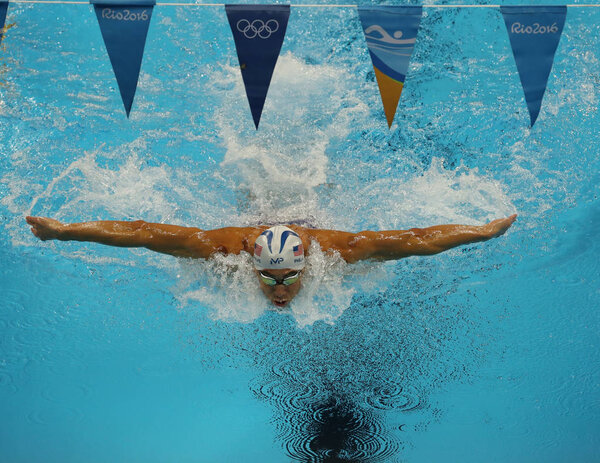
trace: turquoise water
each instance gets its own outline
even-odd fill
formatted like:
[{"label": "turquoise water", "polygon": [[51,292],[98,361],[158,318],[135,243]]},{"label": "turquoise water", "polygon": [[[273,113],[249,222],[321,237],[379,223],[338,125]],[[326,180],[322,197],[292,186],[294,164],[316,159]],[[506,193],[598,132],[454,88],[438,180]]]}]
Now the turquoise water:
[{"label": "turquoise water", "polygon": [[[412,462],[599,461],[599,248],[596,236],[600,223],[598,133],[600,9],[570,9],[539,118],[532,130],[529,119],[501,15],[495,9],[426,9],[394,126],[388,131],[355,9],[294,8],[258,132],[253,129],[223,8],[155,7],[131,119],[126,119],[94,13],[88,5],[10,5],[7,22],[16,24],[4,39],[0,75],[0,211],[2,222],[0,257],[0,462],[278,462],[295,461]],[[515,212],[520,218],[503,238],[430,257],[352,266],[315,252],[310,259],[305,287],[288,314],[269,311],[253,281],[247,256],[221,258],[212,262],[190,262],[139,250],[114,249],[91,244],[36,241],[23,221],[28,213],[67,221],[140,219],[210,228],[305,219],[317,226],[348,230],[405,228],[443,223],[480,223]]]}]

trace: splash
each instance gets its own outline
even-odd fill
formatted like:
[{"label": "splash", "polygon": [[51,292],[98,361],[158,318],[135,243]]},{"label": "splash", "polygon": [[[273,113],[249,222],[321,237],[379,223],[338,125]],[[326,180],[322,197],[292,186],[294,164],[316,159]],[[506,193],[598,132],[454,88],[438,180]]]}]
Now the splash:
[{"label": "splash", "polygon": [[312,242],[308,252],[307,264],[304,273],[302,290],[290,305],[291,313],[300,327],[308,326],[320,321],[332,324],[349,308],[356,293],[371,294],[385,290],[393,281],[392,274],[384,264],[372,262],[364,262],[352,265],[347,264],[338,253],[330,254],[324,253],[317,242]]},{"label": "splash", "polygon": [[[362,159],[338,160],[333,176],[331,161],[358,125],[368,128],[371,115],[354,80],[333,64],[309,64],[288,52],[279,59],[259,130],[255,131],[245,104],[245,93],[237,65],[211,69],[212,92],[221,104],[213,116],[219,144],[213,150],[225,149],[218,169],[195,172],[184,164],[151,163],[139,153],[151,152],[157,139],[168,137],[170,131],[149,130],[136,139],[110,149],[103,145],[53,171],[49,180],[45,171],[28,175],[36,161],[32,147],[11,154],[12,167],[0,180],[7,192],[0,201],[14,216],[6,227],[15,246],[45,246],[30,235],[22,220],[25,214],[50,216],[64,221],[115,220],[138,220],[211,228],[230,226],[299,222],[317,227],[354,231],[369,229],[401,229],[445,223],[481,223],[516,211],[504,185],[473,167],[445,168],[441,158],[433,158],[428,167],[397,174],[382,168],[382,156],[402,156],[398,153],[378,153],[376,145]],[[177,281],[172,292],[183,306],[207,305],[213,319],[242,322],[253,322],[270,308],[258,287],[248,255],[219,256],[205,262],[177,260],[165,256],[154,260],[147,251],[135,251],[127,259],[117,259],[109,249],[97,256],[85,251],[85,244],[55,243],[55,252],[93,264],[120,265],[151,264],[163,269]],[[335,323],[358,295],[386,291],[395,279],[395,264],[367,263],[349,266],[338,256],[326,254],[313,242],[303,281],[303,289],[287,311],[301,328],[318,322]],[[364,174],[372,179],[367,182],[360,180]]]},{"label": "splash", "polygon": [[192,302],[198,302],[211,308],[211,318],[228,321],[249,322],[254,320],[267,310],[267,301],[262,294],[256,280],[253,270],[252,257],[247,253],[243,252],[239,255],[216,255],[213,259],[203,260],[179,259],[180,271],[177,275],[178,282],[173,291],[180,304],[184,307]]},{"label": "splash", "polygon": [[[442,159],[434,157],[426,170],[400,178],[384,177],[360,188],[357,198],[353,205],[356,211],[355,216],[365,218],[356,225],[377,229],[404,229],[414,227],[425,227],[438,224],[455,223],[475,225],[513,214],[516,210],[502,183],[481,174],[477,168],[470,169],[462,164],[453,170],[444,168]],[[376,204],[376,213],[372,213],[374,200]]]},{"label": "splash", "polygon": [[215,71],[210,80],[220,83],[212,89],[221,98],[221,110],[215,114],[215,123],[226,152],[221,164],[222,172],[247,207],[241,216],[241,221],[248,224],[269,221],[292,221],[299,218],[312,218],[317,226],[331,226],[335,224],[320,206],[319,190],[327,184],[328,159],[327,149],[348,135],[357,120],[367,120],[369,111],[348,74],[335,66],[326,64],[310,65],[288,52],[279,58],[263,113],[260,130],[255,132],[245,101],[243,84],[237,67],[227,66]]},{"label": "splash", "polygon": [[30,245],[40,243],[24,228],[24,215],[35,215],[48,216],[66,222],[73,222],[97,220],[143,220],[184,225],[199,223],[214,227],[220,226],[219,220],[212,222],[224,208],[218,204],[218,195],[212,187],[201,193],[206,204],[198,208],[196,195],[201,174],[194,175],[182,168],[174,168],[164,165],[152,166],[137,153],[146,149],[146,142],[140,138],[110,151],[103,152],[104,145],[71,162],[49,181],[32,175],[22,176],[23,172],[31,168],[31,160],[27,151],[13,153],[13,165],[19,169],[14,172],[10,171],[0,179],[8,191],[0,201],[2,205],[15,215],[7,225],[14,245]]},{"label": "splash", "polygon": [[[358,124],[364,128],[370,127],[372,116],[355,81],[335,65],[328,64],[310,65],[288,52],[278,62],[261,123],[261,130],[255,132],[249,113],[245,113],[243,84],[237,67],[227,66],[212,72],[213,90],[221,99],[221,109],[213,116],[225,150],[221,174],[237,196],[241,222],[247,224],[310,221],[312,226],[351,229],[368,227],[383,229],[431,225],[437,223],[479,223],[513,213],[515,209],[502,184],[481,174],[477,170],[461,166],[454,170],[443,168],[442,158],[434,158],[426,171],[408,176],[395,178],[381,168],[381,161],[376,155],[371,163],[342,162],[336,169],[342,170],[345,178],[332,180],[329,151],[336,151]],[[366,183],[358,178],[361,172],[371,172],[376,181]],[[374,204],[378,212],[373,214]]]},{"label": "splash", "polygon": [[[179,259],[180,267],[176,277],[178,281],[173,292],[183,308],[195,306],[194,301],[210,308],[213,319],[246,323],[253,321],[267,311],[276,311],[260,290],[254,271],[252,259],[248,253],[243,252],[238,255],[219,255],[207,260]],[[334,323],[351,304],[352,299],[358,288],[376,290],[383,290],[391,278],[382,279],[382,273],[375,271],[377,264],[365,263],[360,265],[350,266],[337,254],[331,255],[323,253],[317,242],[313,242],[310,247],[302,280],[302,289],[286,310],[280,311],[282,315],[292,316],[300,328],[312,325],[319,320],[330,324]],[[379,275],[377,287],[358,282],[367,276],[367,283],[372,280],[375,275]],[[367,275],[372,268],[373,275]]]}]

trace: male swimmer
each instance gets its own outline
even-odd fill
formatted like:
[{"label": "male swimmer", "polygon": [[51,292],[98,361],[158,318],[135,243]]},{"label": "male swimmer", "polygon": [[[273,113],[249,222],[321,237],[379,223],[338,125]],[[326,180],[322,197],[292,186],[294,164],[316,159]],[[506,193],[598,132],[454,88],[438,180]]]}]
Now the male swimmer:
[{"label": "male swimmer", "polygon": [[306,228],[294,225],[286,226],[231,227],[210,230],[138,221],[105,221],[65,224],[53,219],[27,216],[26,220],[35,236],[42,240],[85,241],[120,247],[144,247],[150,250],[179,257],[208,258],[215,254],[239,254],[242,250],[252,255],[259,284],[266,297],[277,307],[286,307],[299,292],[305,261],[305,254],[312,242],[316,242],[325,253],[338,253],[348,264],[367,259],[384,260],[393,260],[415,255],[433,255],[458,246],[487,240],[503,235],[517,218],[516,214],[480,226],[458,225],[443,225],[405,230],[349,232]]}]

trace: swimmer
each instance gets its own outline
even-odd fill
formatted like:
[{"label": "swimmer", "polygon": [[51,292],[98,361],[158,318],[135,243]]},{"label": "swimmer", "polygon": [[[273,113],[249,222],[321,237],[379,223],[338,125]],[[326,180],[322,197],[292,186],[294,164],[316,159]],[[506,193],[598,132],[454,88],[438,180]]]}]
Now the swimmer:
[{"label": "swimmer", "polygon": [[65,224],[50,218],[27,216],[26,220],[35,236],[42,240],[85,241],[120,247],[144,247],[153,251],[178,257],[197,258],[209,258],[213,255],[246,252],[252,255],[258,282],[265,296],[277,307],[282,308],[288,305],[300,290],[306,252],[312,242],[316,242],[325,253],[338,253],[348,264],[367,259],[380,260],[394,260],[412,256],[422,256],[433,255],[461,245],[484,241],[501,236],[508,230],[516,218],[515,214],[505,218],[498,219],[481,226],[457,225],[444,225],[404,230],[350,232],[307,228],[295,225],[284,226],[230,227],[211,230],[139,221],[101,221]]}]

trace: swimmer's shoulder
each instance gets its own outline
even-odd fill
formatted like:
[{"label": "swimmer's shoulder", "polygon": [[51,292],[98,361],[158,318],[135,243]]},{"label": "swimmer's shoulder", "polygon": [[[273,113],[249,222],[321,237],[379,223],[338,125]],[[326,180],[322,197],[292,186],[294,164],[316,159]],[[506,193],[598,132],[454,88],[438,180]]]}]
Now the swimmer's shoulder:
[{"label": "swimmer's shoulder", "polygon": [[290,224],[289,227],[299,235],[303,243],[305,250],[308,251],[310,244],[315,240],[323,251],[336,251],[342,253],[349,247],[349,243],[355,235],[354,233],[336,230],[303,227],[298,225]]},{"label": "swimmer's shoulder", "polygon": [[204,230],[198,234],[197,239],[201,241],[206,240],[214,250],[214,252],[239,254],[242,250],[253,254],[253,246],[256,239],[268,226],[250,226],[248,227],[227,227],[209,230]]}]

